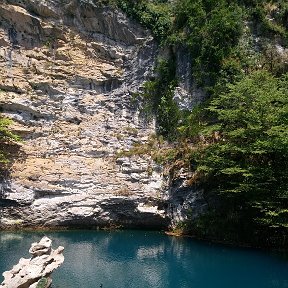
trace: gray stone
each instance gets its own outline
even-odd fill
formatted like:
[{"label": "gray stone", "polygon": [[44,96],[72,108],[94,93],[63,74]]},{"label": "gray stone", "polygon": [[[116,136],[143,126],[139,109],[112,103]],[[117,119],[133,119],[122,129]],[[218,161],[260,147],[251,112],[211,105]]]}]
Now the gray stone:
[{"label": "gray stone", "polygon": [[178,86],[176,87],[173,99],[178,105],[181,110],[187,110],[191,111],[195,106],[201,103],[205,100],[206,96],[205,92],[201,88],[197,87],[196,83],[195,78],[192,73],[192,63],[191,54],[187,47],[179,46],[175,52],[176,54],[176,77],[178,80]]},{"label": "gray stone", "polygon": [[29,248],[29,253],[33,255],[34,256],[41,256],[41,255],[50,253],[51,248],[52,240],[51,240],[47,237],[43,237],[39,243],[32,243],[32,245],[30,249]]},{"label": "gray stone", "polygon": [[166,190],[166,196],[168,206],[166,210],[167,216],[171,221],[171,227],[177,227],[177,224],[188,220],[190,221],[204,214],[208,209],[208,203],[204,196],[204,191],[195,186],[187,184],[189,177],[187,174],[176,180],[174,180]]},{"label": "gray stone", "polygon": [[44,237],[37,243],[33,243],[29,251],[32,255],[32,258],[28,259],[21,258],[18,264],[14,266],[11,270],[3,273],[4,279],[0,286],[4,288],[31,288],[36,287],[38,282],[43,278],[48,278],[46,287],[49,287],[52,282],[51,277],[51,273],[61,265],[64,261],[64,257],[62,253],[65,247],[60,246],[55,250],[51,249],[52,241],[48,237]]}]

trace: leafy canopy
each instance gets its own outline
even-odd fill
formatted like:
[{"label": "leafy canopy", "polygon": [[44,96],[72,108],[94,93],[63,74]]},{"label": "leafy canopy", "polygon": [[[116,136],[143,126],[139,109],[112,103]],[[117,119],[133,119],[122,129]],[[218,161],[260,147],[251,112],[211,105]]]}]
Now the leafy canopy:
[{"label": "leafy canopy", "polygon": [[207,109],[213,116],[210,122],[202,129],[202,134],[206,136],[205,144],[200,145],[195,157],[197,164],[197,171],[205,176],[205,184],[212,191],[227,199],[233,199],[233,207],[228,208],[238,210],[244,206],[251,210],[255,221],[270,226],[288,226],[288,214],[286,210],[288,201],[288,78],[288,74],[284,75],[281,79],[277,79],[267,72],[263,71],[254,73],[233,85],[229,85],[229,93],[224,93],[213,99]]}]

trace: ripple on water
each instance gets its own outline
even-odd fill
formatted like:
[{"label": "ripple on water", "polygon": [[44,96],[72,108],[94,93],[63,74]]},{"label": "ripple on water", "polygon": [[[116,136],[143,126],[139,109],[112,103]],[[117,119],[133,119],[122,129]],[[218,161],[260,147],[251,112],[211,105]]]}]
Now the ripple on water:
[{"label": "ripple on water", "polygon": [[[98,288],[102,282],[104,288],[173,288],[232,288],[288,288],[288,261],[276,255],[251,249],[233,248],[204,243],[190,239],[170,237],[157,232],[139,231],[117,231],[113,232],[101,231],[76,231],[50,232],[44,233],[52,239],[54,248],[60,245],[65,247],[65,262],[53,275],[54,288]],[[28,250],[32,242],[38,241],[45,234],[38,232],[20,232],[16,233],[8,232],[0,232],[0,272],[11,268],[22,257],[28,257]]]}]

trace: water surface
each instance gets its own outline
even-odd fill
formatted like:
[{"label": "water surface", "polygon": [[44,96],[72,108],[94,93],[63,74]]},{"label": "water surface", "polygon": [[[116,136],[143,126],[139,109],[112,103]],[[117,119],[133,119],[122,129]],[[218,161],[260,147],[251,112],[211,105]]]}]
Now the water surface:
[{"label": "water surface", "polygon": [[97,288],[102,284],[104,288],[195,288],[274,288],[288,288],[288,260],[278,255],[256,250],[239,248],[233,248],[196,241],[189,238],[181,238],[169,237],[158,232],[138,231],[65,231],[63,232],[17,232],[0,232],[0,272],[10,269],[22,257],[29,257],[28,250],[32,242],[39,241],[42,236],[46,235],[53,240],[53,247],[57,248],[60,244],[65,247],[64,253],[65,257],[64,264],[53,273],[53,288]]}]

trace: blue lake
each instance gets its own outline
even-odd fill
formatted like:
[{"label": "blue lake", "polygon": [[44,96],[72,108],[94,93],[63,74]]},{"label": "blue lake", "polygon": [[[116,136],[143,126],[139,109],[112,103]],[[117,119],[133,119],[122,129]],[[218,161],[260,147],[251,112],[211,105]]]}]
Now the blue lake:
[{"label": "blue lake", "polygon": [[53,273],[53,288],[98,288],[102,282],[103,288],[188,288],[273,288],[281,288],[288,287],[288,260],[278,254],[250,249],[232,248],[198,241],[188,238],[182,238],[170,237],[158,232],[138,231],[79,231],[49,232],[0,232],[0,272],[10,269],[22,257],[30,257],[28,251],[32,243],[40,240],[45,234],[53,240],[53,247],[57,248],[60,244],[65,247],[64,253],[65,257],[64,264]]}]

